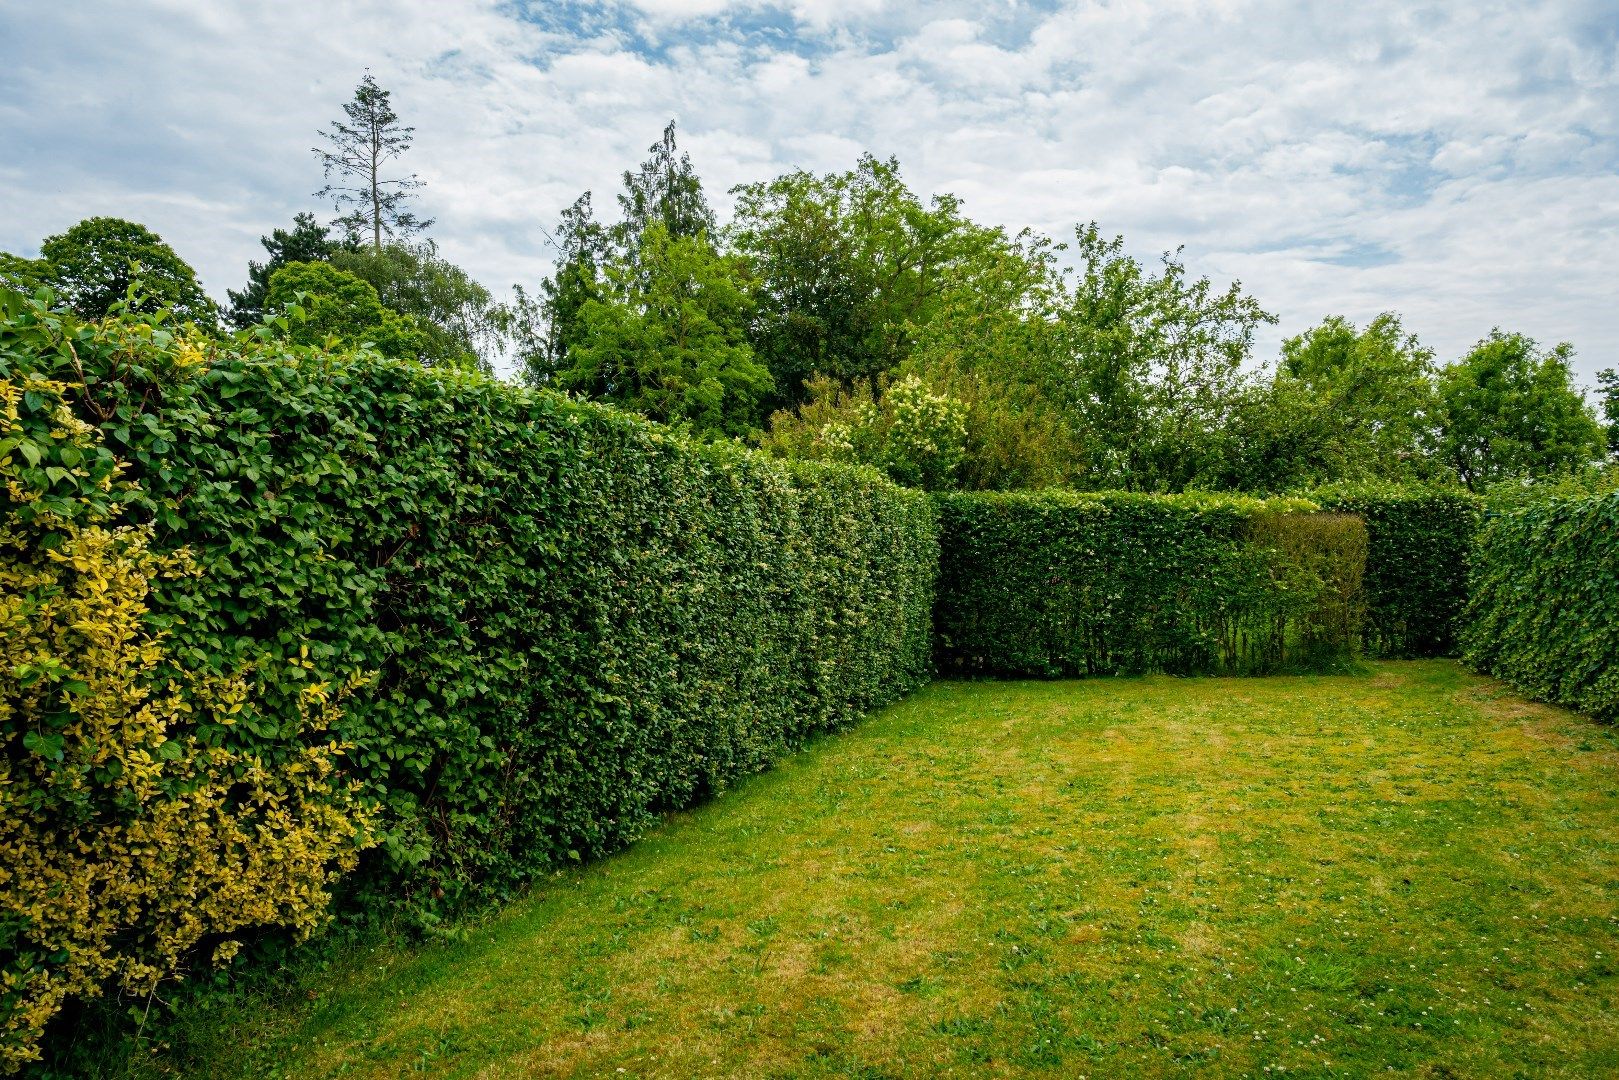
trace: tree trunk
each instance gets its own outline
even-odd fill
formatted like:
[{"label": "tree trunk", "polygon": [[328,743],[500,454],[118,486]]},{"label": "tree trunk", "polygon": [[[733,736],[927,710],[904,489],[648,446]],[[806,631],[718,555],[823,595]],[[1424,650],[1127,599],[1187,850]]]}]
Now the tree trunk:
[{"label": "tree trunk", "polygon": [[380,147],[380,134],[374,122],[372,128],[370,173],[373,225],[373,235],[374,251],[380,254],[381,210],[379,201],[378,178]]}]

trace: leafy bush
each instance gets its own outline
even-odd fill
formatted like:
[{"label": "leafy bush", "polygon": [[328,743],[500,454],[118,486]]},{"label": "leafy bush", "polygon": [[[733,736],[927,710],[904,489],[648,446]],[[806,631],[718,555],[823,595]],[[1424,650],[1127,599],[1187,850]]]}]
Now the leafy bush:
[{"label": "leafy bush", "polygon": [[1560,499],[1489,516],[1478,535],[1471,564],[1470,593],[1461,633],[1462,656],[1469,665],[1507,680],[1530,695],[1585,711],[1603,719],[1619,719],[1619,581],[1619,493]]},{"label": "leafy bush", "polygon": [[1330,510],[1356,514],[1365,521],[1369,540],[1365,576],[1367,615],[1364,643],[1368,655],[1388,657],[1424,657],[1452,655],[1456,648],[1456,629],[1467,595],[1467,556],[1481,518],[1482,504],[1478,498],[1461,490],[1367,484],[1326,487],[1307,493],[1309,499]]},{"label": "leafy bush", "polygon": [[220,344],[191,341],[153,320],[120,319],[88,327],[12,294],[0,330],[0,356],[80,382],[72,404],[131,466],[134,514],[152,523],[158,549],[188,548],[202,575],[163,582],[153,600],[176,662],[219,673],[251,668],[263,691],[231,726],[202,725],[212,743],[277,764],[302,753],[296,710],[309,685],[369,679],[347,702],[333,733],[353,747],[344,768],[381,807],[382,846],[357,882],[362,902],[425,908],[520,881],[541,868],[606,852],[635,836],[662,810],[683,805],[767,763],[812,732],[831,729],[903,693],[926,678],[937,539],[932,504],[866,470],[780,464],[726,445],[699,447],[635,417],[463,372],[287,345],[268,329]]},{"label": "leafy bush", "polygon": [[967,434],[965,405],[953,398],[932,392],[915,375],[880,383],[884,393],[878,398],[865,380],[850,388],[827,376],[818,376],[805,383],[810,399],[796,409],[779,410],[772,416],[770,430],[761,437],[760,448],[775,456],[788,459],[828,461],[869,465],[883,470],[891,479],[907,486],[937,489],[948,486],[964,455]]},{"label": "leafy bush", "polygon": [[253,698],[248,672],[193,672],[173,664],[172,641],[149,620],[149,590],[162,579],[192,574],[184,551],[158,555],[150,549],[151,528],[117,524],[117,464],[89,426],[73,418],[61,399],[66,386],[10,370],[9,355],[0,362],[0,674],[0,1043],[0,1071],[13,1071],[36,1057],[44,1026],[69,998],[95,997],[109,981],[132,993],[149,994],[200,943],[212,939],[215,959],[227,959],[239,944],[227,935],[255,926],[282,925],[306,934],[327,914],[328,887],[368,840],[368,813],[334,773],[342,748],[323,732],[338,716],[329,685],[307,683],[287,726],[317,737],[270,769],[258,757],[214,744],[205,733],[235,726]]},{"label": "leafy bush", "polygon": [[983,494],[941,496],[941,592],[935,616],[941,665],[961,671],[1051,676],[1143,672],[1256,671],[1353,652],[1357,585],[1364,559],[1364,535],[1352,518],[1299,523],[1315,506],[1300,500],[1256,500],[1227,497],[1065,493]]}]

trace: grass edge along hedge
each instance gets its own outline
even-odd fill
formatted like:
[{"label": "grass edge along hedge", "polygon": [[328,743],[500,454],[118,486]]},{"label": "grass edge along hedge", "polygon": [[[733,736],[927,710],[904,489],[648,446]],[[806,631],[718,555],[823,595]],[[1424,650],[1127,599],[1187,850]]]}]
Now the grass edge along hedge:
[{"label": "grass edge along hedge", "polygon": [[[635,417],[459,372],[441,373],[367,354],[333,355],[249,333],[221,344],[142,316],[87,325],[16,294],[0,295],[0,379],[57,381],[72,412],[125,468],[117,506],[155,552],[185,559],[188,573],[158,579],[138,622],[162,652],[127,679],[152,686],[243,683],[231,700],[186,700],[188,744],[271,776],[329,746],[364,801],[379,844],[346,885],[350,905],[424,911],[516,885],[544,868],[597,856],[631,840],[662,811],[690,804],[805,741],[899,697],[928,677],[938,528],[932,502],[865,469],[780,463],[728,445],[700,446]],[[38,960],[32,920],[12,893],[1,892],[0,971]],[[26,766],[57,747],[26,735],[51,721],[14,694],[4,730],[8,760]],[[218,883],[199,885],[200,942],[231,928],[207,922]],[[313,724],[306,703],[346,687],[340,713]],[[4,1038],[27,1044],[17,996],[5,997]],[[161,859],[185,861],[191,853],[155,839]],[[58,948],[45,969],[71,962]]]},{"label": "grass edge along hedge", "polygon": [[1261,499],[1219,495],[1045,492],[957,493],[940,496],[941,586],[935,617],[937,652],[942,671],[1051,677],[1099,674],[1273,671],[1290,664],[1318,664],[1354,654],[1360,629],[1361,580],[1366,558],[1366,529],[1354,515],[1318,513],[1315,504],[1299,499]]},{"label": "grass edge along hedge", "polygon": [[1570,707],[1607,721],[1619,720],[1619,492],[1585,497],[1561,498],[1489,515],[1477,537],[1471,560],[1470,593],[1461,634],[1463,661],[1472,667],[1505,680],[1531,697]]}]

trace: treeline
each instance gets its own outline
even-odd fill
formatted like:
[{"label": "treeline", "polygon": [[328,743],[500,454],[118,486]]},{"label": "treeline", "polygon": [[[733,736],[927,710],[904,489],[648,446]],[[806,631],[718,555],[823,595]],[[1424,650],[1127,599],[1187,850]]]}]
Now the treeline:
[{"label": "treeline", "polygon": [[1553,477],[1583,488],[1619,453],[1619,374],[1599,375],[1600,416],[1573,380],[1570,344],[1546,347],[1521,334],[1492,328],[1466,355],[1443,362],[1390,312],[1361,327],[1337,316],[1286,340],[1275,363],[1257,362],[1255,332],[1277,319],[1237,283],[1223,289],[1189,271],[1177,252],[1146,265],[1090,222],[1065,241],[976,224],[951,195],[924,198],[906,186],[896,162],[865,155],[845,173],[797,172],[735,189],[732,220],[721,223],[671,122],[639,167],[624,172],[614,215],[598,216],[592,192],[581,194],[547,235],[556,250],[555,271],[536,288],[499,298],[441,256],[409,204],[420,181],[390,172],[412,137],[369,75],[317,149],[339,217],[325,225],[309,212],[262,238],[266,254],[220,312],[182,259],[139,224],[94,218],[43,242],[39,260],[0,255],[0,278],[28,288],[47,285],[82,317],[100,317],[139,281],[138,307],[165,307],[214,330],[271,323],[291,343],[346,347],[370,343],[387,355],[435,366],[502,368],[527,383],[618,405],[707,439],[740,439],[780,457],[870,463],[904,484],[930,488],[1289,492],[1337,481],[1380,481],[1511,491]]}]

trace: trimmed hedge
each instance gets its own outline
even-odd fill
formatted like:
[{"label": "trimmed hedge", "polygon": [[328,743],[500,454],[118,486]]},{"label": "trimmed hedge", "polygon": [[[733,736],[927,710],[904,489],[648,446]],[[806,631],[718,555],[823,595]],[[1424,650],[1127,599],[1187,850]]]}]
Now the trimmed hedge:
[{"label": "trimmed hedge", "polygon": [[1402,488],[1384,485],[1340,485],[1307,492],[1306,497],[1327,509],[1359,515],[1366,523],[1369,545],[1365,574],[1367,613],[1363,644],[1368,655],[1398,658],[1454,655],[1457,648],[1457,629],[1467,597],[1467,556],[1484,511],[1481,498],[1457,489]]},{"label": "trimmed hedge", "polygon": [[1199,495],[1041,493],[963,493],[939,497],[942,582],[935,620],[940,667],[962,673],[1054,676],[1151,672],[1261,671],[1350,654],[1358,631],[1359,579],[1365,556],[1365,532],[1357,518],[1314,514],[1310,502]]},{"label": "trimmed hedge", "polygon": [[1471,591],[1461,634],[1463,660],[1474,668],[1498,676],[1532,696],[1580,710],[1606,720],[1619,719],[1619,493],[1580,498],[1559,499],[1491,516],[1478,534],[1471,565]]},{"label": "trimmed hedge", "polygon": [[353,687],[333,731],[349,748],[344,768],[381,807],[381,850],[362,871],[361,886],[381,906],[411,895],[420,908],[521,881],[538,869],[602,854],[629,841],[662,810],[687,805],[803,742],[898,697],[928,677],[937,538],[932,503],[864,469],[783,465],[727,445],[701,446],[626,414],[463,374],[365,355],[339,356],[246,336],[221,346],[132,319],[89,327],[13,300],[0,339],[5,362],[76,382],[69,400],[129,468],[131,513],[152,522],[158,550],[188,548],[201,575],[156,585],[151,623],[168,634],[168,653],[192,670],[253,673],[253,701],[230,725],[198,723],[203,740],[277,764],[319,739],[301,726],[297,704],[310,686]]}]

